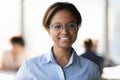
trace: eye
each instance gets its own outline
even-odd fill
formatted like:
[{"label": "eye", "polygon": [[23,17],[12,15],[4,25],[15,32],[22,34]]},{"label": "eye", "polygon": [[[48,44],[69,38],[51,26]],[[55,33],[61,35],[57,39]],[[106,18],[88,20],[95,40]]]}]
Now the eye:
[{"label": "eye", "polygon": [[74,29],[78,26],[74,23],[69,23],[68,25],[69,29]]},{"label": "eye", "polygon": [[55,29],[56,30],[61,29],[61,25],[57,23],[53,25],[52,24],[53,29]]}]

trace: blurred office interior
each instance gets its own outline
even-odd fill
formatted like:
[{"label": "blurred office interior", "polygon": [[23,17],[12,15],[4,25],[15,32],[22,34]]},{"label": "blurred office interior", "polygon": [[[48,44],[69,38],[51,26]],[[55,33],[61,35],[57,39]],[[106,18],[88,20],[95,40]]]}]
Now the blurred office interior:
[{"label": "blurred office interior", "polygon": [[[98,49],[99,55],[105,56],[109,58],[114,62],[115,62],[116,66],[106,67],[104,68],[104,72],[103,76],[106,80],[110,80],[110,79],[114,80],[118,79],[120,80],[120,77],[116,76],[120,74],[120,72],[117,71],[119,70],[113,70],[115,69],[119,69],[120,71],[120,65],[119,67],[120,61],[120,24],[119,20],[120,14],[120,0],[70,0],[67,2],[71,2],[76,5],[76,6],[79,10],[81,13],[83,21],[80,29],[78,34],[78,38],[76,42],[74,43],[73,47],[75,48],[79,55],[84,51],[81,44],[83,40],[84,39],[89,37],[94,39],[98,39],[99,40]],[[9,42],[9,38],[12,36],[17,35],[21,35],[24,37],[26,44],[26,48],[30,53],[33,57],[39,55],[41,55],[43,53],[52,46],[52,43],[48,34],[43,28],[42,25],[42,21],[43,15],[49,5],[54,2],[59,1],[67,1],[65,0],[18,0],[0,0],[0,47],[0,55],[2,54],[4,50],[9,50],[11,47]],[[115,71],[119,74],[114,75],[113,72],[115,73]],[[0,73],[0,80],[2,80],[1,77],[2,73]]]}]

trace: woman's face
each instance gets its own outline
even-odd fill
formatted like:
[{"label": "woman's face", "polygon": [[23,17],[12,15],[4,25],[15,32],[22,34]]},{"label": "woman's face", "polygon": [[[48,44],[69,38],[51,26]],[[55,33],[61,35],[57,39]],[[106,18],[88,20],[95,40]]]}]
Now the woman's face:
[{"label": "woman's face", "polygon": [[[77,37],[78,27],[77,29],[78,26],[76,24],[76,20],[72,13],[70,11],[64,10],[60,10],[62,11],[59,11],[55,14],[51,20],[50,27],[49,31],[48,29],[49,34],[51,37],[54,43],[54,47],[67,48],[71,47],[72,43],[73,44]],[[61,28],[62,26],[62,30]]]}]

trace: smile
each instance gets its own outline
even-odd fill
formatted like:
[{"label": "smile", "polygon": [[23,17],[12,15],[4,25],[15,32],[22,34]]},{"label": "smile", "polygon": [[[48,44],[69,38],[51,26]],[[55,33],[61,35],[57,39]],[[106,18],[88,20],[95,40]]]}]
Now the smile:
[{"label": "smile", "polygon": [[70,38],[68,37],[61,37],[58,39],[64,40],[68,40]]}]

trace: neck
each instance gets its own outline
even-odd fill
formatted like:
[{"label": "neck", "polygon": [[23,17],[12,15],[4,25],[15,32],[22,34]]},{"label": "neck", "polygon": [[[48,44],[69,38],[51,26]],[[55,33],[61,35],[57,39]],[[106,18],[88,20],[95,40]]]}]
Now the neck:
[{"label": "neck", "polygon": [[56,62],[62,67],[63,67],[68,63],[72,53],[72,47],[67,48],[65,49],[53,47],[53,51]]},{"label": "neck", "polygon": [[61,58],[66,57],[67,57],[71,55],[72,49],[71,47],[64,49],[53,47],[54,57],[63,57]]}]

